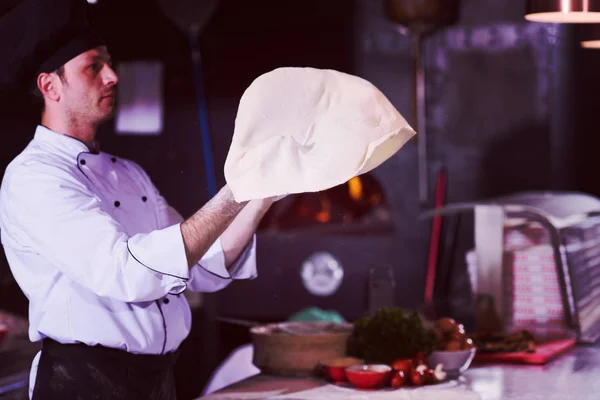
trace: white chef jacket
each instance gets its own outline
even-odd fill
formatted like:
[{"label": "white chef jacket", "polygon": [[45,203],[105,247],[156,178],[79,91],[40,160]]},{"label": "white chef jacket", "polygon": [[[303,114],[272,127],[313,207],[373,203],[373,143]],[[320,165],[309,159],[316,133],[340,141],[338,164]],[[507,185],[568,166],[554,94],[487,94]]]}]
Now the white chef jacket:
[{"label": "white chef jacket", "polygon": [[7,167],[0,189],[0,235],[9,264],[16,280],[29,300],[30,340],[36,341],[49,337],[62,343],[98,344],[134,353],[159,354],[175,350],[189,333],[191,322],[190,308],[182,292],[186,290],[212,292],[225,287],[233,280],[256,278],[255,237],[228,273],[220,241],[216,241],[199,263],[189,270],[180,227],[183,218],[169,206],[140,166],[130,161],[101,152],[97,154],[90,153],[86,144],[38,125],[33,141]]}]

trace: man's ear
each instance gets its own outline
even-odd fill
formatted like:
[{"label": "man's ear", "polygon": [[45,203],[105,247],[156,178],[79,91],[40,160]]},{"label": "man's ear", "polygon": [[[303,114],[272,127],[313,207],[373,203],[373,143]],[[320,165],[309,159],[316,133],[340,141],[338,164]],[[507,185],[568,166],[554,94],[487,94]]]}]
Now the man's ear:
[{"label": "man's ear", "polygon": [[57,102],[60,98],[60,96],[57,85],[58,85],[57,81],[58,77],[46,72],[38,74],[37,83],[38,88],[44,97]]}]

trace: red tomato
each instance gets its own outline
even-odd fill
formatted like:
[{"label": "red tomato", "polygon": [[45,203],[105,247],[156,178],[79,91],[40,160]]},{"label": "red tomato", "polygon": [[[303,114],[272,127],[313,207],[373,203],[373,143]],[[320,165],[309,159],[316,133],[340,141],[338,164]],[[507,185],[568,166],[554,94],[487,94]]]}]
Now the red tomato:
[{"label": "red tomato", "polygon": [[425,379],[425,384],[430,384],[434,383],[434,370],[429,368],[428,369],[424,371]]},{"label": "red tomato", "polygon": [[399,388],[405,385],[407,380],[406,376],[408,376],[401,370],[397,370],[399,371],[394,371],[393,376],[392,376],[390,385],[394,388]]},{"label": "red tomato", "polygon": [[413,368],[413,360],[411,359],[406,358],[402,359],[398,359],[393,362],[391,366],[393,370],[399,371],[403,371],[405,375],[407,375],[408,376],[410,372]]},{"label": "red tomato", "polygon": [[418,352],[414,357],[413,361],[415,368],[419,366],[420,365],[427,365],[427,357],[424,352]]},{"label": "red tomato", "polygon": [[410,380],[413,385],[418,386],[423,385],[425,382],[425,375],[423,371],[421,370],[413,370],[410,375]]}]

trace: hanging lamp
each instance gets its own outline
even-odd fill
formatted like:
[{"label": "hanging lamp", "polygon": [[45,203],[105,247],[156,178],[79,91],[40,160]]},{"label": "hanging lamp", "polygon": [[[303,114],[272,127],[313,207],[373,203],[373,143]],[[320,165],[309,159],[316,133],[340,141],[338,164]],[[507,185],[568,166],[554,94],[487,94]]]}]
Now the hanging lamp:
[{"label": "hanging lamp", "polygon": [[600,23],[600,0],[528,0],[525,19],[535,22],[560,23]]},{"label": "hanging lamp", "polygon": [[583,27],[583,31],[582,35],[583,39],[581,42],[581,47],[589,49],[600,49],[600,24],[588,24]]},{"label": "hanging lamp", "polygon": [[384,9],[390,20],[396,24],[396,28],[401,34],[411,36],[413,44],[414,75],[413,86],[413,116],[412,120],[413,128],[417,131],[418,175],[418,181],[419,199],[422,205],[429,202],[429,188],[427,164],[428,160],[427,151],[427,139],[425,119],[425,74],[422,56],[423,49],[422,42],[423,37],[443,26],[449,25],[457,20],[459,12],[459,0],[384,0]]}]

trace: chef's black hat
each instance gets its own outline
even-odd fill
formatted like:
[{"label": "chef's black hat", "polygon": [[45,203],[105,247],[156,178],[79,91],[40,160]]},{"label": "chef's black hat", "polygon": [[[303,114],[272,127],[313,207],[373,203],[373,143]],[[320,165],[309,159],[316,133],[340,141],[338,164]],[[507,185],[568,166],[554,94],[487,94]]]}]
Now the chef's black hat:
[{"label": "chef's black hat", "polygon": [[80,54],[95,47],[103,45],[103,41],[90,25],[86,15],[87,4],[86,0],[21,0],[0,17],[0,89],[6,90],[26,88],[31,87],[40,72],[53,72],[70,60]]}]

